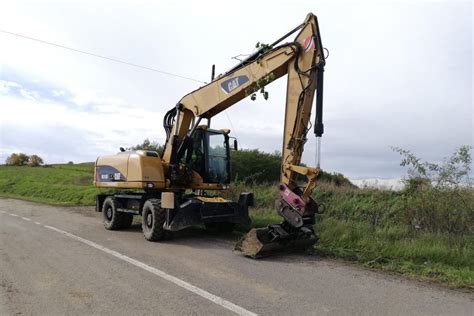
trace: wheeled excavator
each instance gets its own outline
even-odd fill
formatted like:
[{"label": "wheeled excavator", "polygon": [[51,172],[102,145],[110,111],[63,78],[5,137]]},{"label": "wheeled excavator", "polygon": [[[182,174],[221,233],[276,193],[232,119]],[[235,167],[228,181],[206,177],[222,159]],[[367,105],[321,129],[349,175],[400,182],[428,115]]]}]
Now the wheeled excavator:
[{"label": "wheeled excavator", "polygon": [[[186,95],[164,115],[163,125],[166,133],[165,147],[161,157],[157,152],[145,150],[127,151],[122,149],[118,154],[100,157],[95,161],[95,187],[116,189],[114,194],[98,194],[96,198],[96,210],[103,213],[104,228],[111,230],[123,229],[130,226],[135,215],[141,215],[144,238],[150,241],[158,241],[170,238],[171,233],[191,226],[203,224],[207,227],[231,231],[236,224],[250,225],[249,206],[253,206],[253,193],[242,191],[237,202],[222,198],[218,193],[230,188],[231,149],[237,150],[236,138],[232,143],[229,129],[213,129],[210,124],[213,117],[282,76],[287,75],[287,87],[279,193],[279,199],[276,206],[278,214],[283,218],[281,223],[263,228],[253,229],[238,242],[235,249],[247,256],[255,258],[270,255],[275,251],[299,249],[311,246],[318,240],[314,231],[315,216],[319,211],[319,204],[310,196],[316,185],[316,179],[319,172],[320,142],[324,129],[322,120],[323,108],[323,79],[325,58],[316,15],[309,13],[303,23],[269,45],[265,45],[225,73],[213,78],[211,82]],[[317,164],[315,168],[300,165],[303,151],[311,125],[310,118],[315,94],[316,98],[314,130],[317,144]],[[296,38],[290,42],[282,42],[296,32]]]}]

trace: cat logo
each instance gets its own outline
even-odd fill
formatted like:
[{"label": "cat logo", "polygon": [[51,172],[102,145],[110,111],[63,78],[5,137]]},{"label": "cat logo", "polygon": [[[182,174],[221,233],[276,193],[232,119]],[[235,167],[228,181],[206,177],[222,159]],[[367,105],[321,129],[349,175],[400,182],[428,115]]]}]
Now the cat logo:
[{"label": "cat logo", "polygon": [[241,76],[234,77],[224,81],[224,82],[221,83],[221,89],[227,94],[231,93],[234,90],[243,84],[249,81],[249,78],[246,76],[245,75],[241,75]]}]

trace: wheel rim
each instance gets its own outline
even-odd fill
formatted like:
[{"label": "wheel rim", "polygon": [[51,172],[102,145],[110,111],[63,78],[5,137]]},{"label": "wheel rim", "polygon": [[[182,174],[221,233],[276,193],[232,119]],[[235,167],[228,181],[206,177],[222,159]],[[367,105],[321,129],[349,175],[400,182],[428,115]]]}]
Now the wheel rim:
[{"label": "wheel rim", "polygon": [[153,217],[152,212],[148,212],[146,215],[146,224],[148,228],[151,228],[153,224]]},{"label": "wheel rim", "polygon": [[111,221],[109,220],[111,220],[113,216],[113,212],[112,207],[108,207],[106,211],[106,216],[107,220]]}]

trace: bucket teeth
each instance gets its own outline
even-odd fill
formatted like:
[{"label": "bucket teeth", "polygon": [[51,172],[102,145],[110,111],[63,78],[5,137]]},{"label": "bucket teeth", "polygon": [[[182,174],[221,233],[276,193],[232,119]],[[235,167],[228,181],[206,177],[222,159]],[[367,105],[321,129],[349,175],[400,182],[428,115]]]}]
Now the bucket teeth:
[{"label": "bucket teeth", "polygon": [[312,228],[303,227],[293,232],[288,232],[280,225],[272,225],[266,228],[252,229],[238,241],[235,247],[235,250],[240,251],[245,256],[253,258],[259,258],[269,256],[279,252],[289,252],[304,249],[313,245],[317,240]]}]

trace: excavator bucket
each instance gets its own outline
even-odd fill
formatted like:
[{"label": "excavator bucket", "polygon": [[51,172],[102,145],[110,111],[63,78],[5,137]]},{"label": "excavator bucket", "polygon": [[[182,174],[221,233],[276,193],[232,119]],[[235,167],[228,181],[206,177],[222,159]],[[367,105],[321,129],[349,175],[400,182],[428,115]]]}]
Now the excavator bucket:
[{"label": "excavator bucket", "polygon": [[234,248],[245,256],[256,259],[259,258],[266,257],[283,252],[291,252],[300,251],[308,248],[315,244],[317,240],[317,238],[312,229],[307,227],[302,227],[295,231],[291,232],[286,231],[281,225],[270,225],[269,227],[263,228],[252,229],[238,241],[238,242]]}]

